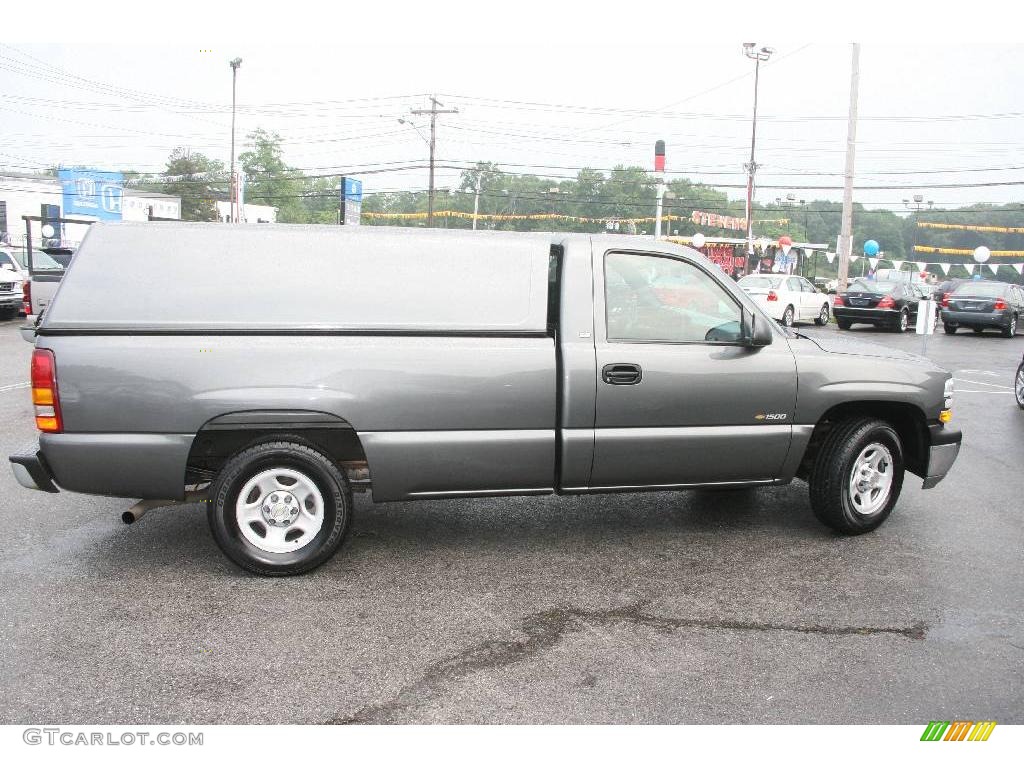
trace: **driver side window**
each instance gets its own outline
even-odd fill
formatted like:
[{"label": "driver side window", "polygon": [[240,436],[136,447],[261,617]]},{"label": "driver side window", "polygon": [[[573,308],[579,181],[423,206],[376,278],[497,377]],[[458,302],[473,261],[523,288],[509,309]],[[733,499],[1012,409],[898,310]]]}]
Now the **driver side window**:
[{"label": "driver side window", "polygon": [[738,342],[742,337],[740,306],[712,277],[692,264],[665,256],[624,253],[609,253],[605,261],[605,288],[607,335],[609,341],[636,341],[678,343]]}]

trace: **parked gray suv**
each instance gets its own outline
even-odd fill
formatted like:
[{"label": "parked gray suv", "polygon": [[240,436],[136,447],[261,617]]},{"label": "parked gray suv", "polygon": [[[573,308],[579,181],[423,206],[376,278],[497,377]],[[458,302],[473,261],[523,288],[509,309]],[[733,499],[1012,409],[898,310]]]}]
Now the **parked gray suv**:
[{"label": "parked gray suv", "polygon": [[[959,451],[961,433],[951,427],[951,375],[921,357],[836,335],[810,337],[781,328],[699,252],[648,238],[575,234],[522,234],[335,227],[166,223],[97,223],[89,232],[36,330],[31,377],[40,445],[10,458],[16,476],[25,487],[141,498],[125,517],[135,519],[150,507],[205,499],[213,536],[231,560],[259,574],[288,575],[312,569],[335,553],[351,523],[353,491],[369,491],[374,501],[535,494],[582,494],[663,489],[750,487],[806,480],[815,516],[845,535],[872,531],[890,515],[909,471],[931,488],[947,474]],[[286,273],[274,268],[282,253],[302,254]]]}]

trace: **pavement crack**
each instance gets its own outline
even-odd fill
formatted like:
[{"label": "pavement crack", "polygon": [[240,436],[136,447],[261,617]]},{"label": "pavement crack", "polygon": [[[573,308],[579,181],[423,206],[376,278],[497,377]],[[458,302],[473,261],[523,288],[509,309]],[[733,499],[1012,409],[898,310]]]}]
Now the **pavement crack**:
[{"label": "pavement crack", "polygon": [[701,629],[711,631],[773,631],[832,636],[865,636],[888,635],[899,636],[912,640],[923,640],[928,628],[922,622],[906,626],[835,626],[743,621],[718,618],[696,619],[661,616],[648,612],[649,600],[630,605],[606,610],[591,611],[575,608],[556,608],[526,616],[520,625],[521,639],[505,641],[487,640],[470,647],[455,655],[429,665],[417,680],[405,686],[392,699],[364,707],[348,716],[330,720],[325,724],[363,724],[400,722],[402,713],[440,695],[447,685],[480,671],[505,667],[533,657],[553,647],[569,634],[583,630],[589,625],[605,626],[619,624],[630,624],[669,633],[681,629]]}]

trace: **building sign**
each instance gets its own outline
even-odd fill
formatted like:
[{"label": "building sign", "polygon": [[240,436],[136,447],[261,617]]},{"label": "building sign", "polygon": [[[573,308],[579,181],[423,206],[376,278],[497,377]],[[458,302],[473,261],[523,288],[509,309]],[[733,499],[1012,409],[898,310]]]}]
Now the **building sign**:
[{"label": "building sign", "polygon": [[362,195],[362,181],[346,177],[342,177],[340,188],[340,223],[347,225],[360,225],[360,219]]},{"label": "building sign", "polygon": [[717,214],[704,212],[694,210],[691,215],[691,221],[698,226],[741,231],[746,231],[746,219],[737,217],[725,216]]},{"label": "building sign", "polygon": [[88,216],[103,220],[122,220],[123,176],[120,172],[110,172],[81,168],[60,168],[57,173],[63,189],[63,207],[65,216]]}]

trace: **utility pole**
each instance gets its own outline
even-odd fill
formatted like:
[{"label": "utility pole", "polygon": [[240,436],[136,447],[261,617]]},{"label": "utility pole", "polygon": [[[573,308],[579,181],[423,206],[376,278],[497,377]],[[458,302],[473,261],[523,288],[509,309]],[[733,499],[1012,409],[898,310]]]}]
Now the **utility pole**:
[{"label": "utility pole", "polygon": [[477,219],[479,208],[479,199],[481,188],[483,173],[482,171],[478,171],[475,187],[474,204],[474,212],[472,224],[472,228],[475,232],[477,228]]},{"label": "utility pole", "polygon": [[430,114],[429,171],[428,206],[427,227],[433,227],[435,150],[436,138],[436,119],[438,114],[456,114],[458,109],[437,109],[444,106],[433,94],[430,98],[431,108],[427,110],[412,110],[410,114],[417,115]]},{"label": "utility pole", "polygon": [[853,184],[856,142],[856,134],[859,76],[859,43],[854,43],[852,47],[851,79],[847,146],[841,232],[839,246],[839,260],[837,280],[838,284],[837,292],[845,291],[847,286],[852,245]]},{"label": "utility pole", "polygon": [[745,57],[755,60],[755,73],[751,145],[750,162],[745,166],[748,173],[748,179],[746,200],[747,260],[754,254],[754,243],[752,225],[754,185],[754,180],[757,167],[755,159],[756,130],[759,78],[759,69],[761,61],[767,61],[775,50],[769,47],[756,48],[756,43],[743,43],[743,50]]},{"label": "utility pole", "polygon": [[242,58],[235,58],[229,62],[232,69],[232,109],[231,132],[230,187],[230,196],[231,200],[230,213],[231,223],[238,223],[238,187],[235,168],[235,129],[236,107],[236,92],[237,72],[242,62]]}]

